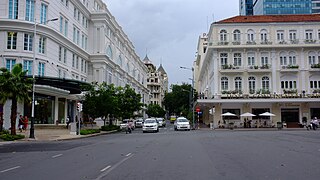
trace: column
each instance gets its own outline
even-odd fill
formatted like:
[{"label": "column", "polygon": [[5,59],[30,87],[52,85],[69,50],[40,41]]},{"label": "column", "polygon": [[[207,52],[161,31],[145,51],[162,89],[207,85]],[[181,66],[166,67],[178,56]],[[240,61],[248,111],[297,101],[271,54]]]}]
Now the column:
[{"label": "column", "polygon": [[59,115],[58,117],[59,105],[59,99],[56,95],[55,97],[54,108],[54,120],[53,118],[54,122],[53,120],[54,124],[55,124],[58,119]]}]

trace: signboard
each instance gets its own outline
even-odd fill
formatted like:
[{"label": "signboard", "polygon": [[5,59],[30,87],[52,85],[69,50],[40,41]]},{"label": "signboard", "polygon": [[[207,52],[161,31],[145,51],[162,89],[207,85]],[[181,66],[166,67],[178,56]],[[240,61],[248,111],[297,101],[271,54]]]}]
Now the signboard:
[{"label": "signboard", "polygon": [[198,106],[196,109],[196,112],[200,112],[201,110]]}]

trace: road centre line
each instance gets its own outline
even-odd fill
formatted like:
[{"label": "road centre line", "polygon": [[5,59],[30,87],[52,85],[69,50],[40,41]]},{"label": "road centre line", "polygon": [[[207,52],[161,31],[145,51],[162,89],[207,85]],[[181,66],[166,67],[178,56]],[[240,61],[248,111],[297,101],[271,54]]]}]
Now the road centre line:
[{"label": "road centre line", "polygon": [[20,166],[18,166],[10,168],[0,171],[0,173],[2,173],[16,169],[20,168]]},{"label": "road centre line", "polygon": [[127,157],[131,155],[133,153],[129,153],[125,156]]},{"label": "road centre line", "polygon": [[100,177],[99,175],[95,180],[99,180],[106,176],[113,170],[129,159],[134,156],[132,155],[134,154],[130,153],[125,156],[128,156],[117,163],[113,166],[104,171],[101,175],[100,173]]},{"label": "road centre line", "polygon": [[64,154],[59,154],[52,156],[52,158],[56,158],[62,156]]},{"label": "road centre line", "polygon": [[103,172],[112,167],[110,165],[106,167],[99,171]]}]

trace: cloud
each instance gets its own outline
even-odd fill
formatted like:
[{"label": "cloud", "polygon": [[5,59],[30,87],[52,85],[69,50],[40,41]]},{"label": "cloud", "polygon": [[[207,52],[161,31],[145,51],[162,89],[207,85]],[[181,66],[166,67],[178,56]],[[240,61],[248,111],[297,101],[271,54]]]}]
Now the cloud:
[{"label": "cloud", "polygon": [[175,83],[188,82],[188,77],[192,77],[191,72],[186,72],[178,68],[182,66],[192,67],[195,56],[197,45],[199,35],[208,31],[209,26],[213,19],[213,17],[217,20],[223,19],[238,14],[238,0],[209,0],[105,0],[108,8],[129,38],[136,48],[136,53],[143,59],[146,53],[146,49],[148,49],[148,55],[151,61],[158,66],[162,60],[162,64],[168,74],[170,83]]}]

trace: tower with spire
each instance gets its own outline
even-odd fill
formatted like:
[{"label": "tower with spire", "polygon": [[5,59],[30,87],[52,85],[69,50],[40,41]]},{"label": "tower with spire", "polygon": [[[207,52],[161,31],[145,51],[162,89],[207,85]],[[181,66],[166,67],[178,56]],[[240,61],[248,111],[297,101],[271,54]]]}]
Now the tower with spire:
[{"label": "tower with spire", "polygon": [[168,78],[167,74],[162,65],[162,61],[159,66],[158,69],[156,67],[149,58],[147,54],[143,60],[143,63],[147,66],[148,70],[147,81],[147,86],[150,92],[150,100],[149,104],[157,104],[164,108],[163,104],[162,103],[164,99],[165,93],[169,92],[168,91]]}]

